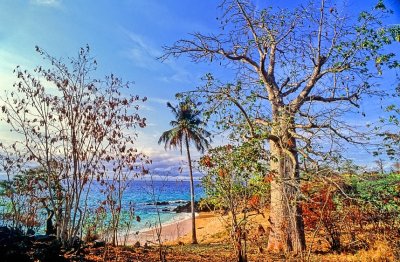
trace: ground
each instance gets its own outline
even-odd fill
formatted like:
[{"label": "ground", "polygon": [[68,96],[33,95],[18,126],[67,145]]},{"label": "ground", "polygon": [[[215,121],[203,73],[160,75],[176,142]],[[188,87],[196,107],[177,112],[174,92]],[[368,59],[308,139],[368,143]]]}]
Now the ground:
[{"label": "ground", "polygon": [[[253,214],[250,218],[252,221],[249,232],[248,243],[248,261],[330,261],[334,262],[343,261],[396,261],[393,252],[386,241],[378,240],[367,250],[358,250],[343,252],[339,254],[330,252],[326,243],[323,239],[315,238],[311,231],[307,233],[307,239],[312,252],[307,251],[302,257],[291,257],[284,254],[269,254],[264,251],[266,244],[266,236],[261,234],[258,229],[260,225],[264,228],[268,228],[267,213],[261,214]],[[222,217],[218,215],[209,213],[202,213],[197,219],[197,232],[199,244],[194,246],[190,244],[191,237],[189,233],[175,241],[165,243],[164,248],[166,261],[183,261],[210,262],[235,261],[232,246],[229,240],[228,230],[229,216]],[[84,250],[85,254],[85,259],[89,261],[139,261],[143,262],[152,261],[160,261],[159,247],[155,246],[147,247],[120,247],[114,248],[110,247],[104,248],[88,248]]]}]

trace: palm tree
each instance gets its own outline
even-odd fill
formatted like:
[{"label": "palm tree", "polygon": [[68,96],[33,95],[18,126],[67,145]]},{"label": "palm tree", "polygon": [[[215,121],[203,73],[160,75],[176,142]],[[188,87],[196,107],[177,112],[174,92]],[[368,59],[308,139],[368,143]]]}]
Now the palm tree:
[{"label": "palm tree", "polygon": [[199,116],[201,112],[195,109],[192,102],[188,101],[189,102],[180,102],[178,106],[174,107],[168,101],[167,105],[171,110],[176,118],[169,123],[173,128],[163,133],[159,139],[158,143],[165,143],[165,149],[179,148],[182,155],[182,146],[184,145],[186,148],[189,167],[190,181],[191,204],[192,222],[192,244],[197,244],[195,221],[194,192],[193,172],[192,169],[191,157],[189,147],[190,142],[193,142],[197,150],[203,153],[205,149],[209,147],[209,142],[207,138],[211,135],[204,129],[205,123],[201,120]]}]

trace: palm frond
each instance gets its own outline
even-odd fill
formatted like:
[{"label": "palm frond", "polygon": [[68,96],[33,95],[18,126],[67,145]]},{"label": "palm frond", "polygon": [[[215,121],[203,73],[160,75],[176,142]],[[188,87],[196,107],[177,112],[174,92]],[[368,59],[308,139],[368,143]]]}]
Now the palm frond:
[{"label": "palm frond", "polygon": [[203,153],[206,149],[210,147],[211,138],[210,138],[211,134],[203,128],[206,124],[200,118],[201,111],[197,110],[193,107],[193,103],[181,102],[175,107],[170,103],[168,101],[167,105],[173,113],[176,118],[169,123],[173,128],[169,130],[164,132],[159,139],[158,144],[165,143],[165,149],[179,148],[182,155],[183,138],[184,139],[186,135],[189,141],[189,142],[193,143],[197,150]]},{"label": "palm frond", "polygon": [[171,109],[171,110],[175,116],[176,117],[178,117],[179,113],[177,109],[169,102],[167,102],[167,107]]}]

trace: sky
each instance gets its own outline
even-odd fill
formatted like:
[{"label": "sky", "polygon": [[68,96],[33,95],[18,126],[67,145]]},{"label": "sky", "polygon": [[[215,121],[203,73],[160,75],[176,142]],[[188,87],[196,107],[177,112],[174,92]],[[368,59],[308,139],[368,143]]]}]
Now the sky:
[{"label": "sky", "polygon": [[[173,116],[166,106],[167,101],[174,103],[175,93],[192,89],[201,84],[201,77],[211,71],[224,74],[224,69],[212,64],[193,64],[186,58],[173,59],[163,62],[156,59],[162,55],[162,46],[172,44],[179,39],[188,37],[188,33],[199,31],[205,33],[218,32],[218,23],[216,19],[221,13],[216,0],[121,0],[115,1],[105,0],[0,0],[0,91],[11,89],[15,78],[11,71],[18,65],[30,69],[41,63],[41,57],[34,51],[36,44],[55,57],[75,57],[80,47],[88,44],[99,65],[96,73],[99,77],[113,73],[127,81],[134,81],[133,93],[148,97],[148,101],[141,107],[140,114],[147,118],[147,127],[139,130],[137,145],[140,150],[150,156],[153,161],[153,171],[184,178],[185,174],[176,174],[179,167],[184,166],[185,156],[181,156],[178,151],[165,151],[163,146],[156,143],[162,132],[170,128],[169,123]],[[400,23],[400,0],[388,0],[387,4],[394,10],[393,23]],[[369,4],[373,6],[376,1],[371,0],[363,1],[349,1],[351,10],[359,10]],[[0,123],[0,140],[9,140],[8,128]],[[293,6],[295,1],[280,1],[287,6]],[[256,4],[264,1],[256,0]],[[226,141],[216,141],[221,144]],[[196,158],[198,154],[194,152]]]}]

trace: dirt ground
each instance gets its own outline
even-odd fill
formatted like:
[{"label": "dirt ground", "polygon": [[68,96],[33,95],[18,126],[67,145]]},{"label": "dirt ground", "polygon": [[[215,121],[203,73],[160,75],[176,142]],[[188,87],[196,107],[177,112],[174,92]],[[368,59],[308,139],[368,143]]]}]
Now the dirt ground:
[{"label": "dirt ground", "polygon": [[[260,234],[259,227],[268,228],[267,212],[262,214],[252,214],[249,218],[251,221],[248,236],[248,261],[330,261],[334,262],[341,261],[395,261],[394,255],[388,244],[384,241],[377,241],[367,250],[359,250],[351,252],[336,254],[329,251],[326,241],[322,239],[315,238],[311,231],[306,234],[308,246],[313,250],[308,250],[301,256],[293,257],[283,254],[271,254],[264,251],[266,246],[267,236]],[[201,213],[196,220],[197,237],[200,244],[194,245],[190,244],[191,238],[190,232],[173,241],[163,243],[162,252],[165,256],[166,261],[187,261],[210,262],[235,261],[235,257],[233,252],[233,248],[229,239],[229,216],[222,217],[217,214],[207,213]],[[145,246],[141,245],[140,247],[124,247],[88,248],[84,250],[85,254],[85,259],[89,261],[136,261],[134,262],[160,261],[160,248],[157,246]]]}]

